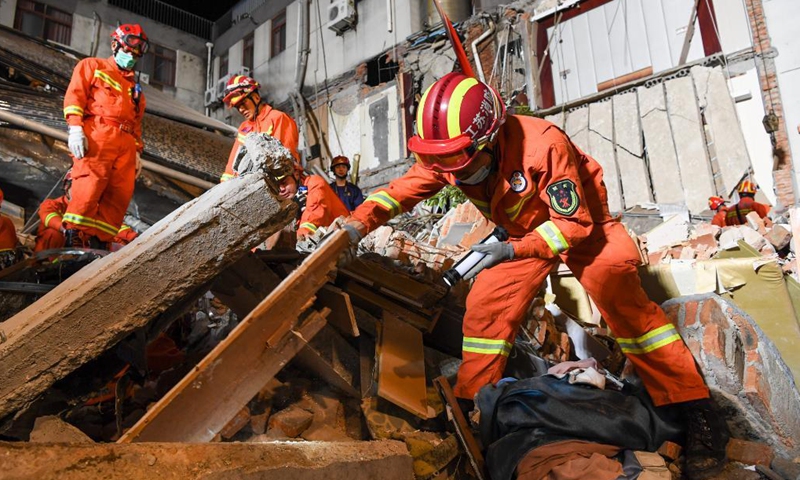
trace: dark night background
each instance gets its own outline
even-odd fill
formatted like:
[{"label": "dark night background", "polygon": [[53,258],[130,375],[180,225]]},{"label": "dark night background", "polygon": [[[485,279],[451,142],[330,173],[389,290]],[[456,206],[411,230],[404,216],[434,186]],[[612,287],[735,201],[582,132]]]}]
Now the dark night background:
[{"label": "dark night background", "polygon": [[215,1],[179,0],[163,0],[165,3],[200,16],[209,20],[215,21],[220,18],[223,14],[233,7],[238,2],[235,0]]}]

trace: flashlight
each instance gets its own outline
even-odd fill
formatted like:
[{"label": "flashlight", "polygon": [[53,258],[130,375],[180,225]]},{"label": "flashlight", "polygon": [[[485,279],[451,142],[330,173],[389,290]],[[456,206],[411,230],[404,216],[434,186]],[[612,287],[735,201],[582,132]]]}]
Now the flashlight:
[{"label": "flashlight", "polygon": [[[450,287],[452,287],[464,278],[471,272],[474,277],[480,270],[473,271],[486,255],[485,253],[471,251],[465,256],[452,268],[443,273],[443,281]],[[509,237],[507,230],[497,225],[490,235],[483,239],[479,244],[487,244],[506,241]]]}]

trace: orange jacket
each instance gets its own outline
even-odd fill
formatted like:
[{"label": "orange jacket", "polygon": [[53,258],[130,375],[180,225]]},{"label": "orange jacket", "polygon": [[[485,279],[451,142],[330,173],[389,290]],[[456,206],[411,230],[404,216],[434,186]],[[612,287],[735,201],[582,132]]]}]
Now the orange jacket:
[{"label": "orange jacket", "polygon": [[320,227],[328,227],[337,218],[341,216],[346,216],[350,214],[340,199],[323,178],[317,175],[311,175],[301,177],[300,185],[308,188],[306,206],[300,217],[297,235],[311,235]]},{"label": "orange jacket", "polygon": [[220,178],[221,183],[234,177],[233,164],[239,149],[243,146],[243,142],[247,135],[253,132],[260,133],[267,133],[281,142],[292,154],[297,162],[301,161],[298,152],[299,135],[297,126],[294,120],[286,114],[266,104],[260,104],[259,112],[254,120],[245,120],[239,127],[236,140],[230,153],[228,162],[224,173]]},{"label": "orange jacket", "polygon": [[82,125],[85,117],[96,116],[122,125],[122,129],[132,134],[136,138],[137,151],[142,152],[144,145],[142,139],[141,122],[146,106],[146,102],[143,93],[139,93],[140,100],[138,106],[134,100],[135,72],[120,69],[112,57],[105,59],[91,57],[79,61],[73,72],[72,77],[64,98],[64,114],[69,126]]},{"label": "orange jacket", "polygon": [[10,218],[0,215],[0,252],[13,250],[18,244],[15,227]]},{"label": "orange jacket", "polygon": [[65,195],[57,198],[51,199],[49,198],[43,201],[39,208],[39,216],[41,221],[38,230],[40,234],[45,228],[52,228],[60,231],[62,228],[62,218],[67,209],[67,206],[69,202]]},{"label": "orange jacket", "polygon": [[597,162],[574,145],[563,131],[543,119],[510,115],[499,133],[495,153],[498,169],[477,186],[460,184],[453,175],[433,172],[416,164],[402,177],[392,181],[388,187],[372,194],[353,212],[352,217],[366,225],[371,230],[404,211],[408,211],[418,202],[431,196],[448,184],[457,185],[487,218],[508,230],[517,258],[535,257],[551,258],[577,245],[591,233],[595,224],[612,221],[608,210],[606,189],[602,181],[602,169]]},{"label": "orange jacket", "polygon": [[712,219],[712,224],[721,227],[726,227],[726,218],[728,210],[728,207],[721,207],[717,212]]},{"label": "orange jacket", "polygon": [[748,213],[755,211],[761,218],[765,218],[770,210],[770,206],[757,202],[751,197],[742,197],[740,201],[727,209],[726,220],[726,226],[732,226],[746,224],[747,222],[746,217]]},{"label": "orange jacket", "polygon": [[133,241],[139,235],[129,226],[123,224],[120,229],[118,233],[111,242],[122,244],[120,245],[126,245]]}]

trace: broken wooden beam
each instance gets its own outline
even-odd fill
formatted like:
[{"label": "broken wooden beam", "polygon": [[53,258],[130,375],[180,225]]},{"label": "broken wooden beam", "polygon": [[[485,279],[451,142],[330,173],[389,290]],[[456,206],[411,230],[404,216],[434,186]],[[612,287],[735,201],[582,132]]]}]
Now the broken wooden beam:
[{"label": "broken wooden beam", "polygon": [[248,254],[224,271],[216,278],[211,286],[211,292],[236,314],[240,318],[244,318],[265,298],[280,284],[281,280],[266,264],[252,253]]},{"label": "broken wooden beam", "polygon": [[297,329],[293,331],[301,309],[328,280],[341,252],[350,245],[346,231],[341,230],[336,232],[312,254],[265,299],[216,347],[185,377],[120,438],[119,443],[156,441],[205,442],[211,440],[262,387],[324,326],[327,309],[321,314],[314,313]]},{"label": "broken wooden beam", "polygon": [[472,433],[470,426],[459,405],[450,385],[445,377],[441,376],[434,379],[433,382],[439,393],[446,408],[448,419],[452,421],[459,439],[466,452],[476,477],[480,480],[488,478],[486,471],[484,458],[480,448]]},{"label": "broken wooden beam", "polygon": [[154,225],[125,248],[90,264],[29,307],[2,324],[7,339],[0,346],[0,419],[24,407],[54,383],[118,342],[130,333],[146,325],[174,304],[181,301],[238,259],[259,242],[294,219],[296,208],[292,202],[281,202],[269,193],[265,179],[259,175],[250,175],[218,186],[178,209]]},{"label": "broken wooden beam", "polygon": [[0,456],[3,460],[3,477],[21,480],[41,480],[45,479],[76,480],[90,478],[144,478],[194,480],[213,478],[245,478],[250,479],[285,478],[301,478],[305,480],[328,480],[345,478],[349,480],[408,480],[413,478],[412,459],[404,442],[386,440],[373,442],[326,442],[322,455],[319,442],[228,443],[193,444],[189,443],[105,444],[42,444],[19,442],[0,442]]},{"label": "broken wooden beam", "polygon": [[359,353],[332,327],[326,325],[314,338],[306,339],[306,346],[297,354],[295,361],[307,370],[316,374],[330,385],[355,398],[360,398],[359,388],[360,364]]},{"label": "broken wooden beam", "polygon": [[323,306],[331,309],[331,314],[329,315],[328,322],[344,334],[353,337],[357,337],[360,335],[352,303],[349,295],[334,285],[326,284],[318,291],[317,295],[318,303]]}]

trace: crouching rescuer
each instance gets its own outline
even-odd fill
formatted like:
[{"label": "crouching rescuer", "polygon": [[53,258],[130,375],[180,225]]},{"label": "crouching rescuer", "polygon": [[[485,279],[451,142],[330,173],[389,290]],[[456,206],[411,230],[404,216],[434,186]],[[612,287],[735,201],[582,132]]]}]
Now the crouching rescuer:
[{"label": "crouching rescuer", "polygon": [[111,44],[112,58],[85,58],[76,65],[64,99],[64,114],[69,126],[68,146],[73,156],[72,179],[72,195],[63,218],[67,247],[80,246],[103,248],[118,234],[129,203],[133,195],[135,180],[141,168],[140,154],[143,149],[141,123],[146,104],[134,67],[139,58],[147,52],[149,45],[147,37],[138,24],[122,24],[113,31]]},{"label": "crouching rescuer", "polygon": [[450,184],[459,187],[486,217],[508,232],[509,240],[477,245],[472,248],[486,254],[468,297],[463,326],[462,359],[454,391],[463,407],[468,408],[481,386],[500,380],[523,316],[555,263],[563,260],[591,296],[657,406],[675,405],[684,419],[687,433],[685,473],[692,479],[707,478],[721,470],[725,461],[725,448],[729,436],[726,423],[713,407],[709,392],[688,348],[658,305],[647,298],[638,276],[639,253],[622,224],[610,217],[602,169],[594,159],[579,149],[562,130],[542,119],[507,114],[501,98],[489,85],[455,71],[439,79],[425,92],[418,107],[416,133],[407,144],[418,160],[405,175],[367,197],[364,203],[354,211],[345,226],[355,244],[362,236]]}]

